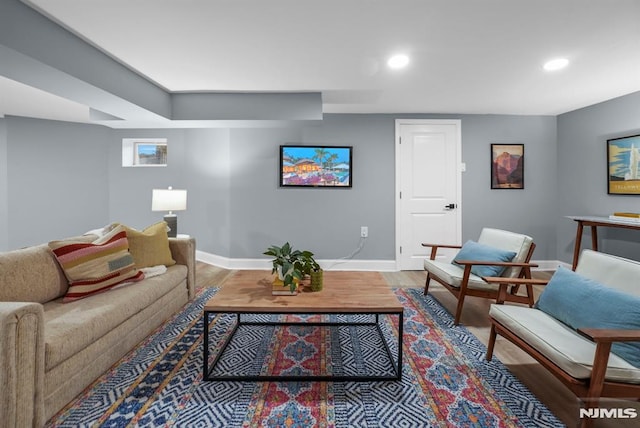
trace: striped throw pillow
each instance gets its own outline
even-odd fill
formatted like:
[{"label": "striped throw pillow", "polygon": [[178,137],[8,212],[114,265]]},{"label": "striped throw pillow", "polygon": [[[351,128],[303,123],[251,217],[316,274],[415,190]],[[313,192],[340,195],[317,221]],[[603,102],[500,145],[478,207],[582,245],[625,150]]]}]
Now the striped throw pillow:
[{"label": "striped throw pillow", "polygon": [[118,226],[104,236],[90,243],[73,241],[51,241],[49,245],[66,276],[70,286],[62,302],[68,302],[80,299],[109,289],[124,282],[138,281],[144,278],[144,274],[135,268],[133,259],[130,253],[126,232],[122,226]]}]

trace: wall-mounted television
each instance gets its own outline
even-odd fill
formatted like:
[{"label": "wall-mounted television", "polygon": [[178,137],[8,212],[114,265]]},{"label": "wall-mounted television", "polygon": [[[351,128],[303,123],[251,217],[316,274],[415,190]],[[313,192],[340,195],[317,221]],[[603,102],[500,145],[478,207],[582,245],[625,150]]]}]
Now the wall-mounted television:
[{"label": "wall-mounted television", "polygon": [[280,145],[280,187],[287,187],[352,188],[352,146],[291,145]]}]

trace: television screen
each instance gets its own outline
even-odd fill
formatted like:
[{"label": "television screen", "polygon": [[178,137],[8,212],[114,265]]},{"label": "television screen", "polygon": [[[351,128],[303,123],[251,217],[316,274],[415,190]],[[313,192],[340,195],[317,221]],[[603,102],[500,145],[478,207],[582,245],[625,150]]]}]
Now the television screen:
[{"label": "television screen", "polygon": [[308,146],[282,145],[280,149],[280,187],[343,187],[347,188],[352,186],[352,146]]}]

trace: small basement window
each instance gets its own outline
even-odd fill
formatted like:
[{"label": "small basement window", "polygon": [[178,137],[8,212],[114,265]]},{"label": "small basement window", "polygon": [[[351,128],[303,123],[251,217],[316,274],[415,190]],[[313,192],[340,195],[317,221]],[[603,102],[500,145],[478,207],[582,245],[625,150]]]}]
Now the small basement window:
[{"label": "small basement window", "polygon": [[122,139],[122,167],[144,167],[167,166],[167,139],[152,139],[141,138],[137,139]]}]

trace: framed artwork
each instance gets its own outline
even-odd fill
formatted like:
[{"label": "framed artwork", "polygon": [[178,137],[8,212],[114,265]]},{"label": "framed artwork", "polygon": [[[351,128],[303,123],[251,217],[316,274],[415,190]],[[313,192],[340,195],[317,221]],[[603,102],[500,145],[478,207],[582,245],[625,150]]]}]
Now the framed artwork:
[{"label": "framed artwork", "polygon": [[352,188],[352,146],[322,146],[284,145],[280,147],[279,183],[280,187],[312,187],[335,188]]},{"label": "framed artwork", "polygon": [[607,140],[607,172],[608,194],[629,195],[640,195],[640,135],[622,137]]},{"label": "framed artwork", "polygon": [[524,144],[491,144],[491,189],[524,189]]}]

